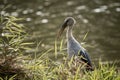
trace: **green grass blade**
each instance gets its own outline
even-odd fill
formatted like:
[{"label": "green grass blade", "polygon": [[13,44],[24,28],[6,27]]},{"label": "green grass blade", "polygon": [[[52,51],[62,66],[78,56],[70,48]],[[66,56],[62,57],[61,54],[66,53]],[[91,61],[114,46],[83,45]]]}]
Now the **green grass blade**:
[{"label": "green grass blade", "polygon": [[82,41],[84,41],[86,38],[89,32],[89,30],[85,35]]}]

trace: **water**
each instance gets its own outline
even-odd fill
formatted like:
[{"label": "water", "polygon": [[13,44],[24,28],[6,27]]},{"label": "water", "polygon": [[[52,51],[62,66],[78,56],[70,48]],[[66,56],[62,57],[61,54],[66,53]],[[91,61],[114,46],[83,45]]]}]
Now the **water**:
[{"label": "water", "polygon": [[[89,0],[0,0],[0,13],[3,15],[11,15],[17,17],[21,17],[25,18],[25,20],[24,24],[26,25],[31,36],[29,39],[29,41],[41,41],[39,52],[41,52],[54,47],[54,43],[56,36],[58,30],[60,25],[61,25],[66,17],[71,16],[75,18],[77,22],[77,23],[74,28],[73,32],[76,39],[80,42],[81,42],[84,37],[85,34],[89,31],[87,38],[83,41],[86,42],[85,46],[83,45],[88,51],[90,53],[91,57],[94,62],[97,62],[100,57],[103,61],[109,61],[109,62],[113,61],[117,61],[119,65],[120,57],[120,1],[118,0],[91,0],[93,1]],[[65,32],[62,38],[64,39],[65,42]],[[65,46],[67,44],[64,44],[64,48]]]}]

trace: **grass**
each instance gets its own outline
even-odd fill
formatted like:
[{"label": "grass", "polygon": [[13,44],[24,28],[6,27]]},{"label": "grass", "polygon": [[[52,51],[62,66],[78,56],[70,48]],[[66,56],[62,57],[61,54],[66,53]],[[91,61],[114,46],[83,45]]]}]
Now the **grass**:
[{"label": "grass", "polygon": [[[0,61],[0,80],[120,80],[120,74],[117,70],[117,66],[116,68],[115,64],[111,65],[109,63],[105,64],[101,64],[103,63],[100,61],[98,66],[97,67],[96,66],[94,71],[91,71],[87,72],[84,68],[86,64],[81,64],[76,61],[75,58],[69,59],[67,58],[67,54],[64,53],[63,44],[63,39],[60,44],[59,46],[57,43],[57,41],[55,41],[55,47],[44,52],[40,53],[42,55],[37,55],[37,52],[39,48],[39,46],[41,42],[39,43],[38,44],[35,50],[34,55],[35,56],[23,55],[27,52],[24,51],[30,49],[28,45],[32,45],[32,43],[25,42],[27,36],[26,33],[24,26],[22,26],[19,24],[19,20],[22,20],[14,17],[1,17],[2,19],[0,20],[2,20],[0,25],[4,27],[1,28],[0,39],[0,56],[1,54]],[[53,51],[54,49],[54,55],[55,59],[52,59],[49,55],[50,52]],[[58,60],[57,59],[60,54],[63,58],[60,61]],[[86,37],[88,33],[87,33],[85,37]]]}]

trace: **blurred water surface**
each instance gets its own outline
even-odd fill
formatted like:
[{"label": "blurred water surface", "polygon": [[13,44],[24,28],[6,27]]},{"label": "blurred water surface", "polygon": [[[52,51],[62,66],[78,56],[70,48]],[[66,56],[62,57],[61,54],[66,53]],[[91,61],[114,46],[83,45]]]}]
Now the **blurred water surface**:
[{"label": "blurred water surface", "polygon": [[[89,31],[87,38],[83,41],[86,42],[85,47],[88,51],[89,52],[92,59],[95,63],[100,58],[104,61],[109,61],[109,62],[113,61],[117,61],[119,66],[120,56],[120,1],[118,0],[0,0],[0,14],[3,15],[7,16],[10,15],[17,17],[21,17],[25,18],[25,20],[24,24],[26,25],[31,36],[30,35],[29,41],[41,41],[39,52],[41,52],[43,51],[54,47],[54,44],[57,32],[60,26],[66,17],[70,16],[74,17],[77,21],[77,23],[74,28],[73,32],[76,39],[80,42],[82,42],[83,39],[85,34]],[[63,36],[64,40],[65,41],[65,35],[63,35],[64,37]],[[66,42],[64,45],[65,48]],[[53,54],[52,51],[51,54]]]}]

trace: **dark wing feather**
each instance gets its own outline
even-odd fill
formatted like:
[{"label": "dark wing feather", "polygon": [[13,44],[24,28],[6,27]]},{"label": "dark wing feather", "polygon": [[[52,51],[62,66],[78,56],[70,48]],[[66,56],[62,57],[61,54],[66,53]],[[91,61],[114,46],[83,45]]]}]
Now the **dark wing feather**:
[{"label": "dark wing feather", "polygon": [[88,64],[91,68],[92,66],[91,61],[89,56],[87,52],[86,51],[82,51],[81,49],[79,56],[82,56],[81,59],[83,62],[87,63],[87,66]]}]

